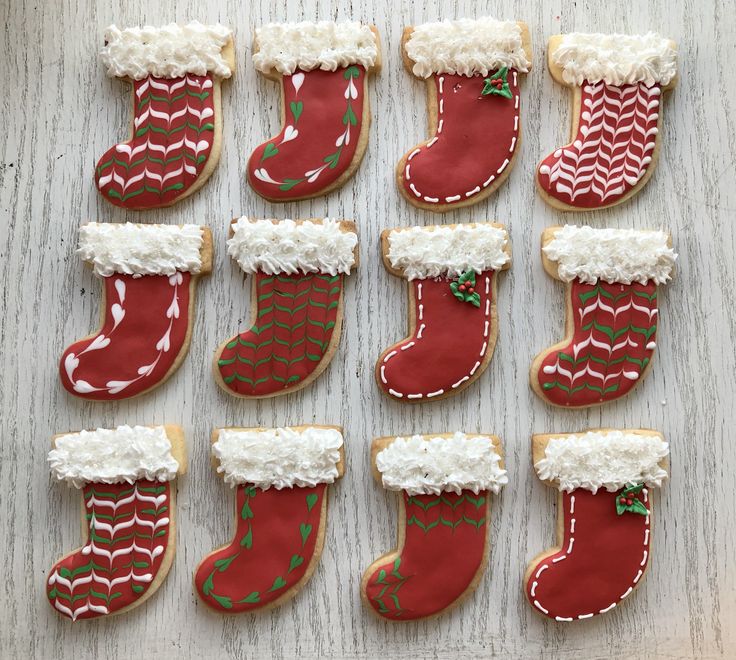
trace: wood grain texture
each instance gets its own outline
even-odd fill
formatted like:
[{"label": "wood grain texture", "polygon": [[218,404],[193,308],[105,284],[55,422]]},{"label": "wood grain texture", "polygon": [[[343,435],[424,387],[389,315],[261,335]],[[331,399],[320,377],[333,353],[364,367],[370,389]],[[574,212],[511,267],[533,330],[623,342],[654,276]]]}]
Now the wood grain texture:
[{"label": "wood grain texture", "polygon": [[[736,251],[736,94],[736,20],[730,0],[657,0],[629,3],[589,1],[444,2],[237,0],[165,3],[78,0],[45,3],[17,0],[0,3],[3,130],[0,134],[0,334],[0,415],[0,543],[4,578],[0,586],[0,658],[130,657],[144,649],[157,657],[556,657],[733,657],[736,641],[735,413]],[[381,395],[371,376],[380,350],[402,337],[406,323],[405,283],[385,272],[378,253],[381,228],[437,223],[437,216],[409,206],[394,185],[394,163],[426,133],[425,85],[404,71],[398,49],[403,27],[442,17],[473,16],[479,8],[527,22],[533,35],[534,69],[522,82],[523,145],[510,179],[487,203],[446,214],[442,222],[497,221],[508,226],[514,249],[514,266],[499,282],[500,335],[493,362],[477,383],[457,398],[406,407]],[[659,495],[651,571],[632,601],[603,617],[569,626],[542,620],[525,602],[520,583],[527,561],[554,541],[556,495],[533,476],[530,434],[600,427],[655,427],[672,443],[672,480]],[[79,544],[79,492],[51,482],[44,459],[53,433],[86,427],[165,422],[184,425],[190,456],[189,473],[179,480],[177,554],[170,575],[153,598],[124,617],[73,624],[58,617],[44,600],[43,583],[53,561]],[[358,588],[362,570],[395,541],[395,503],[370,477],[369,446],[374,435],[457,430],[494,432],[503,440],[511,484],[493,501],[490,566],[474,596],[439,621],[398,626],[375,620],[361,605]],[[209,464],[209,434],[214,427],[301,424],[340,424],[347,431],[346,475],[331,493],[329,524],[322,563],[297,599],[265,615],[223,618],[209,611],[192,593],[192,571],[203,556],[227,540],[231,532],[231,498]],[[96,57],[105,26],[194,20],[233,25],[236,36],[237,76],[223,87],[224,135],[221,163],[203,190],[172,208],[137,214],[110,206],[95,191],[92,172],[98,155],[128,133],[130,87],[105,75]],[[542,229],[566,221],[602,226],[669,229],[680,257],[677,279],[661,290],[661,329],[656,367],[632,396],[600,408],[572,412],[550,408],[532,394],[526,379],[533,354],[563,337],[564,287],[544,274],[538,249]],[[67,395],[57,380],[57,360],[64,346],[96,327],[102,286],[74,255],[78,226],[86,220],[209,224],[214,234],[215,268],[200,284],[190,355],[170,381],[146,397],[113,404],[84,402]],[[224,253],[229,219],[240,215],[293,217],[334,216],[355,219],[360,231],[361,267],[346,283],[345,328],[340,346],[328,370],[312,386],[287,397],[253,402],[231,398],[217,388],[209,370],[214,349],[247,320],[250,283]],[[547,207],[534,191],[534,168],[540,157],[568,136],[570,91],[554,83],[545,66],[546,37],[571,30],[636,32],[651,28],[677,40],[680,48],[681,83],[663,102],[662,156],[652,180],[632,202],[600,213],[561,214]],[[328,197],[284,205],[267,204],[244,183],[249,150],[279,130],[279,94],[250,64],[253,27],[265,21],[358,17],[379,27],[384,47],[384,69],[370,84],[374,116],[368,152],[354,179]]]}]

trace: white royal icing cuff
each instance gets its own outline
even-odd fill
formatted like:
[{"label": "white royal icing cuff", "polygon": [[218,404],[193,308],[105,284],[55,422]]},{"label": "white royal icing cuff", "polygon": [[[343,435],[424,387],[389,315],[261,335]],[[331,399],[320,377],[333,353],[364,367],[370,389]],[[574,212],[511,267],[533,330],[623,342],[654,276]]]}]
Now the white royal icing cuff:
[{"label": "white royal icing cuff", "polygon": [[311,487],[323,483],[332,483],[339,477],[338,464],[341,458],[340,449],[343,445],[343,435],[335,429],[315,427],[307,427],[301,430],[286,428],[256,430],[220,429],[212,450],[219,463],[217,471],[223,475],[224,481],[232,486],[250,484],[265,490],[272,487],[278,489],[298,487]]},{"label": "white royal icing cuff", "polygon": [[433,74],[445,73],[471,76],[476,74],[487,75],[503,67],[514,68],[521,72],[527,72],[531,63],[523,48],[521,27],[514,21],[501,21],[488,17],[476,19],[466,19],[429,23],[415,26],[405,45],[407,56],[414,62],[413,73],[418,77],[427,78]]},{"label": "white royal icing cuff", "polygon": [[468,436],[458,431],[450,438],[437,437],[426,439],[419,434],[408,438],[398,437],[376,455],[376,468],[381,473],[383,486],[389,490],[405,490],[409,495],[428,494],[439,494],[443,492],[453,492],[459,494],[463,490],[469,490],[477,494],[482,490],[490,490],[497,494],[508,481],[506,470],[500,467],[500,458],[490,437],[484,436]]},{"label": "white royal icing cuff", "polygon": [[602,34],[573,33],[564,35],[559,45],[552,55],[553,62],[563,70],[563,79],[570,84],[581,85],[586,80],[591,83],[602,81],[612,85],[618,85],[642,82],[649,86],[659,83],[666,86],[675,78],[677,71],[677,52],[672,46],[672,42],[654,33],[650,32],[644,35]]},{"label": "white royal icing cuff", "polygon": [[343,22],[339,23],[323,21],[322,22],[278,23],[267,24],[256,30],[256,51],[253,56],[254,67],[261,72],[268,73],[273,69],[282,74],[288,75],[299,69],[305,71],[316,69],[334,71],[340,68],[357,64],[367,68],[374,66],[378,57],[378,46],[375,34],[368,25],[357,22]]},{"label": "white royal icing cuff", "polygon": [[99,429],[59,436],[55,441],[55,448],[49,452],[48,459],[53,477],[79,488],[88,483],[132,483],[138,480],[171,481],[176,477],[179,465],[171,452],[171,443],[163,426],[156,427],[123,425],[113,429]]},{"label": "white royal icing cuff", "polygon": [[599,488],[615,493],[628,485],[644,484],[650,487],[659,487],[668,474],[658,463],[669,454],[668,444],[657,434],[644,434],[614,430],[561,436],[550,438],[545,450],[545,457],[536,463],[535,467],[541,479],[557,482],[559,490],[568,492],[581,488],[596,493]]},{"label": "white royal icing cuff", "polygon": [[77,252],[80,257],[91,264],[98,275],[106,277],[115,273],[132,275],[136,277],[147,275],[174,275],[177,271],[198,274],[203,266],[200,252],[203,242],[203,227],[196,225],[148,225],[129,223],[122,224],[104,223],[90,223],[81,227]]},{"label": "white royal icing cuff", "polygon": [[630,284],[635,281],[645,285],[649,280],[662,285],[670,280],[677,254],[668,245],[668,236],[665,232],[607,228],[597,229],[587,226],[566,225],[554,233],[554,238],[542,248],[547,259],[557,263],[559,278],[566,282],[578,279],[584,283],[595,284],[599,279],[608,283]]},{"label": "white royal icing cuff", "polygon": [[124,77],[140,80],[150,75],[163,78],[181,77],[188,73],[198,75],[212,74],[227,79],[233,73],[221,50],[232,39],[232,30],[221,25],[203,25],[195,21],[184,26],[172,24],[157,28],[149,26],[120,29],[114,25],[109,26],[105,33],[105,44],[100,56],[109,76]]},{"label": "white royal icing cuff", "polygon": [[288,274],[320,272],[332,275],[349,273],[355,262],[355,250],[358,241],[356,232],[343,230],[339,221],[327,218],[320,222],[306,221],[298,222],[288,219],[275,222],[268,220],[252,220],[242,217],[232,224],[233,234],[227,242],[228,253],[246,273],[263,272],[270,275],[282,273]]},{"label": "white royal icing cuff", "polygon": [[388,235],[388,248],[387,257],[393,268],[402,270],[407,280],[434,278],[443,276],[454,277],[471,270],[478,274],[484,271],[501,269],[511,259],[504,249],[509,239],[506,230],[490,225],[458,225],[451,227],[434,226],[392,230]]}]

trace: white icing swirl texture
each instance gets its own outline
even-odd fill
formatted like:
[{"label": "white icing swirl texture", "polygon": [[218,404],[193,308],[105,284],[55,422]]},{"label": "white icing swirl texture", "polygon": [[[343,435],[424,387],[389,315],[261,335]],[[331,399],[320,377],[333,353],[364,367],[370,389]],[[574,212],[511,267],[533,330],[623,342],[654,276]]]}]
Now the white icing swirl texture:
[{"label": "white icing swirl texture", "polygon": [[452,227],[435,226],[393,230],[388,235],[389,248],[387,256],[393,268],[403,270],[404,276],[409,280],[441,277],[442,276],[454,277],[471,270],[478,274],[484,271],[501,269],[511,259],[504,249],[508,240],[507,232],[503,229],[486,224],[458,225]]},{"label": "white icing swirl texture", "polygon": [[508,481],[506,470],[500,467],[500,458],[490,437],[484,436],[469,436],[457,431],[451,438],[436,437],[427,439],[418,434],[408,438],[398,437],[376,455],[376,466],[382,477],[383,486],[389,490],[405,490],[409,495],[428,494],[439,494],[443,492],[452,492],[460,494],[462,490],[469,490],[476,494],[483,490],[490,490],[497,494]]},{"label": "white icing swirl texture", "polygon": [[489,17],[428,23],[414,27],[405,47],[408,57],[414,62],[413,73],[417,76],[423,78],[442,73],[470,76],[478,74],[485,76],[502,67],[514,68],[521,72],[528,72],[531,63],[523,48],[521,28],[514,21],[500,21]]},{"label": "white icing swirl texture", "polygon": [[569,33],[564,35],[559,46],[552,55],[555,64],[563,69],[563,78],[568,84],[581,85],[587,80],[590,84],[603,81],[611,85],[619,85],[643,82],[649,86],[656,84],[668,85],[677,75],[677,52],[672,42],[652,32],[643,35]]},{"label": "white icing swirl texture", "polygon": [[581,488],[595,493],[601,488],[613,493],[629,485],[645,484],[650,487],[659,487],[668,475],[659,462],[669,454],[668,445],[659,434],[644,434],[615,430],[604,432],[590,432],[550,438],[546,447],[545,457],[536,463],[535,467],[541,479],[557,482],[559,490],[569,492]]},{"label": "white icing swirl texture", "polygon": [[232,39],[232,30],[219,24],[213,25],[203,25],[196,21],[184,26],[172,24],[157,28],[149,26],[120,29],[114,25],[109,26],[104,34],[106,44],[100,53],[101,60],[107,70],[107,75],[114,77],[128,77],[138,81],[150,75],[163,78],[176,78],[187,74],[204,75],[209,72],[222,78],[229,78],[232,73],[230,65],[222,55],[222,48]]},{"label": "white icing swirl texture", "polygon": [[348,274],[355,263],[355,249],[358,240],[355,232],[343,230],[339,221],[327,218],[321,222],[307,221],[299,222],[289,219],[276,222],[269,220],[252,220],[242,216],[232,225],[233,235],[227,242],[228,253],[246,273],[264,272],[271,275],[281,273],[287,274],[321,272],[334,276],[339,273]]},{"label": "white icing swirl texture", "polygon": [[216,441],[212,447],[213,454],[219,462],[218,471],[229,485],[251,484],[264,490],[273,487],[277,489],[300,487],[312,487],[321,483],[332,483],[339,477],[338,466],[341,456],[340,449],[343,445],[343,436],[338,430],[329,428],[309,427],[300,430],[285,428],[258,430],[220,429]]},{"label": "white icing swirl texture", "polygon": [[645,285],[649,280],[662,285],[670,280],[677,254],[668,245],[668,236],[665,232],[608,228],[598,229],[587,226],[575,226],[567,225],[555,232],[553,239],[542,248],[545,256],[558,265],[558,276],[567,283],[577,278],[583,283],[596,284],[599,279],[608,283],[630,284],[635,281]]},{"label": "white icing swirl texture", "polygon": [[324,22],[274,23],[268,24],[256,29],[256,51],[253,56],[254,67],[261,72],[268,73],[273,69],[284,75],[292,74],[297,69],[308,71],[315,69],[332,71],[355,64],[361,65],[367,69],[375,65],[378,58],[378,43],[375,35],[369,26],[356,22]]},{"label": "white icing swirl texture", "polygon": [[199,273],[202,266],[200,251],[203,243],[203,227],[196,225],[148,225],[129,223],[122,224],[104,223],[90,223],[81,227],[77,254],[86,261],[90,262],[98,275],[106,277],[115,273],[132,275],[136,277],[147,275],[174,275],[177,271]]},{"label": "white icing swirl texture", "polygon": [[48,460],[52,475],[57,479],[79,488],[88,483],[131,483],[142,479],[161,482],[174,480],[180,465],[171,453],[171,443],[163,426],[152,427],[123,425],[113,429],[99,429],[60,436],[55,441],[55,448],[48,453]]}]

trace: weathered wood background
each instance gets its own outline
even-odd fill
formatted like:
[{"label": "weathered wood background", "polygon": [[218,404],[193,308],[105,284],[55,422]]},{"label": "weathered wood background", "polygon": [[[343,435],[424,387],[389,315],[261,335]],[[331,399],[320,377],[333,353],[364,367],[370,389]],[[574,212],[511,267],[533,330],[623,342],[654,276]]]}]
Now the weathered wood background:
[{"label": "weathered wood background", "polygon": [[[295,1],[123,2],[5,0],[1,5],[0,79],[3,126],[0,136],[1,401],[0,480],[0,658],[116,658],[147,652],[153,657],[560,657],[734,657],[736,652],[734,395],[736,311],[734,154],[736,150],[736,20],[732,1],[655,0],[636,2],[569,0],[498,2]],[[634,598],[608,615],[570,626],[543,621],[525,602],[520,581],[527,561],[553,541],[555,495],[535,478],[530,463],[531,432],[576,431],[590,426],[651,427],[663,431],[672,445],[671,480],[659,497],[651,571]],[[44,598],[44,579],[54,559],[79,545],[79,492],[51,482],[44,460],[52,433],[88,427],[163,422],[183,423],[191,456],[190,473],[179,482],[178,550],[171,573],[154,598],[126,616],[73,624],[52,612]],[[395,542],[396,501],[370,480],[368,446],[373,435],[455,430],[495,432],[504,440],[511,483],[493,504],[491,564],[475,596],[446,617],[430,622],[395,626],[378,620],[362,608],[357,587],[363,568]],[[210,429],[221,425],[272,426],[312,422],[343,424],[347,441],[347,475],[333,491],[325,552],[315,577],[294,601],[267,615],[219,617],[194,598],[191,573],[204,554],[231,537],[232,498],[208,462]],[[528,21],[533,37],[534,69],[522,86],[523,145],[511,178],[489,202],[441,218],[409,207],[395,189],[393,164],[426,133],[425,88],[402,68],[397,44],[405,24],[489,13]],[[192,19],[230,24],[236,33],[237,73],[224,87],[224,149],[219,167],[202,191],[174,208],[138,215],[109,206],[95,191],[92,175],[97,157],[129,130],[129,87],[105,76],[96,56],[106,25],[159,24]],[[567,221],[602,226],[670,229],[680,257],[677,279],[662,290],[657,364],[633,397],[584,412],[555,411],[533,396],[526,379],[532,355],[562,337],[563,287],[542,273],[538,237],[545,226]],[[73,254],[79,225],[87,220],[209,223],[215,236],[215,273],[200,283],[191,353],[169,383],[144,398],[109,405],[86,403],[67,395],[57,380],[57,360],[64,346],[97,326],[101,285]],[[209,374],[213,350],[247,320],[250,283],[225,255],[227,220],[244,213],[260,217],[353,217],[360,228],[361,267],[348,284],[343,340],[329,370],[312,386],[292,396],[248,403],[222,394]],[[544,66],[546,37],[572,30],[638,32],[654,29],[679,41],[681,82],[666,100],[662,157],[652,181],[632,202],[609,211],[564,216],[547,208],[534,191],[533,172],[538,158],[567,139],[569,92],[553,83]],[[250,61],[253,27],[267,21],[359,18],[378,25],[384,45],[384,69],[371,85],[374,120],[368,153],[355,179],[327,198],[281,206],[263,202],[245,184],[244,167],[249,150],[278,129],[278,87],[258,76]],[[406,330],[406,284],[385,272],[378,255],[378,234],[384,227],[491,219],[507,224],[513,240],[514,267],[500,278],[500,337],[491,366],[475,385],[456,398],[407,408],[379,394],[371,373],[378,353]]]}]

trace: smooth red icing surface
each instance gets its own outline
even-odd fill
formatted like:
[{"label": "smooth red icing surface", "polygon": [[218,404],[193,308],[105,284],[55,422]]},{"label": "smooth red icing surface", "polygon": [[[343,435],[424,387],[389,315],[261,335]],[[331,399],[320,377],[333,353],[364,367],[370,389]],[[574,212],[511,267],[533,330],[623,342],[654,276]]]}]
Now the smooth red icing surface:
[{"label": "smooth red icing surface", "polygon": [[406,509],[406,534],[403,548],[399,549],[399,561],[392,555],[385,561],[371,567],[365,591],[368,602],[377,613],[389,619],[411,620],[433,615],[453,604],[468,588],[486,559],[487,522],[490,512],[490,503],[487,491],[482,491],[476,496],[470,491],[463,491],[460,495],[445,492],[440,496],[433,495],[403,496]]},{"label": "smooth red icing surface", "polygon": [[57,562],[50,570],[46,590],[51,605],[62,614],[75,620],[93,618],[121,610],[145,595],[156,578],[165,556],[169,541],[169,523],[172,515],[170,484],[142,480],[131,484],[88,484],[83,490],[89,533],[89,537],[83,548]]},{"label": "smooth red icing surface", "polygon": [[438,139],[432,144],[422,144],[410,151],[401,173],[401,183],[407,196],[421,203],[435,203],[439,206],[463,202],[480,193],[504,173],[513,157],[519,135],[519,101],[518,74],[512,68],[508,73],[508,82],[513,99],[497,95],[483,95],[484,77],[480,75],[470,77],[446,74],[436,76],[438,127],[434,137]]},{"label": "smooth red icing surface", "polygon": [[576,279],[571,283],[572,309],[574,330],[571,342],[562,349],[551,350],[544,358],[536,375],[545,399],[552,403],[563,406],[581,406],[612,401],[628,393],[637,383],[653,355],[657,320],[656,285],[651,281],[644,285],[634,283],[629,285],[600,283],[595,285],[585,284]]},{"label": "smooth red icing surface", "polygon": [[[178,273],[173,276],[153,275],[138,277],[116,274],[103,278],[107,305],[102,329],[92,338],[75,342],[64,351],[60,365],[60,376],[62,384],[70,393],[88,399],[111,400],[128,398],[149,389],[166,377],[183,349],[188,331],[191,274]],[[121,308],[124,313],[116,325],[115,313]],[[78,366],[72,365],[76,358]]]},{"label": "smooth red icing surface", "polygon": [[183,77],[167,79],[150,76],[134,83],[134,135],[132,139],[112,147],[100,159],[96,167],[95,180],[100,193],[113,204],[127,208],[153,208],[169,205],[185,193],[199,177],[207,162],[214,142],[215,126],[212,77],[189,74]]},{"label": "smooth red icing surface", "polygon": [[[616,509],[617,494],[599,490],[595,495],[586,490],[578,489],[570,493],[563,493],[560,498],[564,516],[564,534],[560,550],[534,565],[525,589],[529,601],[538,611],[552,618],[575,619],[596,615],[613,608],[621,599],[628,596],[641,579],[648,563],[650,538],[649,516],[628,512],[618,515]],[[647,502],[643,491],[637,498],[643,502]],[[651,512],[651,501],[645,504]]]},{"label": "smooth red icing surface", "polygon": [[[366,71],[362,66],[353,65],[333,72],[320,70],[305,72],[300,71],[282,77],[282,89],[285,113],[284,126],[278,135],[257,147],[250,156],[247,169],[249,183],[258,194],[271,199],[284,200],[316,195],[330,186],[350,167],[355,157],[362,126]],[[349,104],[354,123],[345,118]],[[348,76],[348,70],[355,71],[356,77]],[[277,153],[270,155],[275,147]]]},{"label": "smooth red icing surface", "polygon": [[612,204],[630,192],[645,174],[650,164],[656,142],[660,92],[660,86],[647,87],[644,83],[618,86],[608,85],[602,82],[591,84],[584,82],[581,89],[581,106],[578,131],[571,143],[544,158],[537,169],[537,179],[541,188],[549,195],[568,205],[580,208],[596,208]]},{"label": "smooth red icing surface", "polygon": [[[200,598],[215,609],[230,613],[250,611],[267,606],[295,586],[302,580],[313,561],[318,561],[315,552],[327,484],[320,484],[315,487],[255,490],[255,495],[248,496],[247,486],[237,486],[235,509],[237,525],[234,538],[229,544],[207,556],[199,565],[195,574],[195,587]],[[246,500],[252,516],[243,513]],[[242,540],[250,533],[250,547]],[[205,584],[211,575],[211,588],[206,589]],[[252,602],[238,602],[249,597]]]},{"label": "smooth red icing surface", "polygon": [[[416,329],[411,337],[391,347],[379,360],[376,367],[379,385],[394,398],[417,399],[439,392],[436,396],[452,392],[469,379],[480,374],[494,329],[492,323],[493,302],[492,297],[492,279],[495,271],[486,271],[477,275],[475,290],[480,296],[480,308],[455,298],[449,285],[454,279],[443,278],[415,280],[410,283],[414,290]],[[411,393],[423,397],[410,397]]]},{"label": "smooth red icing surface", "polygon": [[227,388],[240,395],[257,396],[286,390],[301,384],[324,360],[334,332],[342,289],[342,275],[331,276],[319,273],[286,275],[268,275],[260,272],[255,275],[256,296],[258,307],[258,315],[254,325],[248,330],[232,338],[225,346],[218,357],[218,370]]}]

